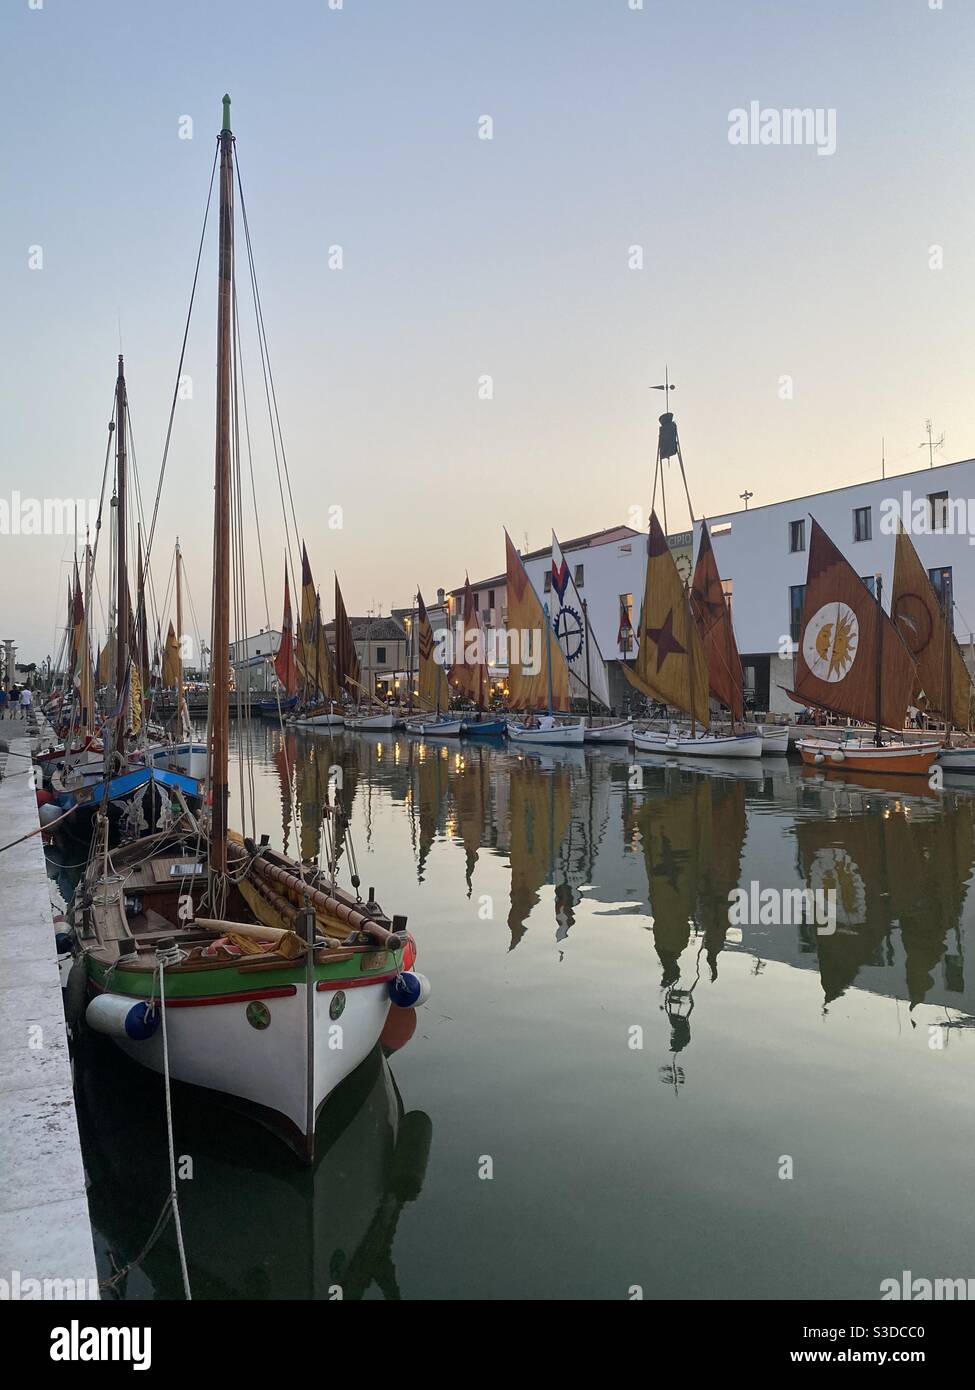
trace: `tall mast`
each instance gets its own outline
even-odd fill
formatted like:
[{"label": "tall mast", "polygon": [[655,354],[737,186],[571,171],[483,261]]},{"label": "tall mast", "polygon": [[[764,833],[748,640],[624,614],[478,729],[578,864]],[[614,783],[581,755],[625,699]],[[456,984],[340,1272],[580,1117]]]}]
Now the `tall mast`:
[{"label": "tall mast", "polygon": [[182,605],[181,552],[178,538],[176,544],[175,566],[176,572],[176,597],[177,643],[179,652],[177,694],[177,723],[179,732],[183,731],[184,683],[184,677],[182,659],[183,624]]},{"label": "tall mast", "polygon": [[882,744],[882,680],[883,638],[884,632],[883,625],[882,592],[882,576],[878,573],[875,580],[876,598],[877,637],[876,644],[875,689],[876,716],[875,727],[875,746],[879,748]]},{"label": "tall mast", "polygon": [[119,353],[116,389],[116,461],[117,483],[117,585],[116,612],[116,670],[117,696],[120,707],[115,736],[115,747],[120,754],[124,752],[126,718],[123,697],[128,670],[129,652],[129,601],[127,577],[126,533],[127,483],[126,437],[126,410],[127,406],[123,356]]},{"label": "tall mast", "polygon": [[212,802],[210,865],[212,874],[225,874],[227,863],[227,820],[229,800],[229,662],[231,437],[231,370],[233,278],[233,138],[230,126],[230,97],[223,96],[223,123],[219,138],[220,152],[217,352],[217,384],[214,529],[214,582],[212,631],[211,718],[209,768]]}]

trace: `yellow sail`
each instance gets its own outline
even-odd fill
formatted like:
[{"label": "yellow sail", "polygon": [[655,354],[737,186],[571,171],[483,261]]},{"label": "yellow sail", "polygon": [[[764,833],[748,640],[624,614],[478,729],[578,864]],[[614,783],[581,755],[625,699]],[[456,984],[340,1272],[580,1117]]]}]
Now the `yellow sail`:
[{"label": "yellow sail", "polygon": [[639,645],[635,669],[623,666],[625,677],[642,693],[688,713],[696,722],[706,726],[709,722],[708,671],[706,658],[696,624],[691,614],[686,592],[656,514],[652,512],[647,545],[647,561],[644,596],[638,633]]},{"label": "yellow sail", "polygon": [[925,711],[939,714],[956,727],[967,728],[971,717],[972,682],[959,647],[950,631],[937,594],[909,536],[902,528],[896,538],[894,574],[890,610],[893,621],[916,664],[914,699]]},{"label": "yellow sail", "polygon": [[418,676],[418,702],[422,710],[447,710],[449,703],[449,691],[442,661],[438,660],[438,651],[430,621],[421,595],[418,590],[417,597],[418,612],[417,621]]},{"label": "yellow sail", "polygon": [[507,628],[510,647],[508,685],[511,710],[550,710],[564,712],[570,709],[568,665],[562,648],[554,636],[549,618],[530,581],[518,552],[505,531],[508,611]]},{"label": "yellow sail", "polygon": [[181,680],[182,668],[180,648],[172,621],[170,620],[164,654],[162,682],[165,689],[175,689],[179,687]]},{"label": "yellow sail", "polygon": [[106,640],[106,642],[99,652],[97,664],[97,681],[100,688],[109,684],[113,657],[114,636],[110,634]]},{"label": "yellow sail", "polygon": [[129,725],[129,732],[133,735],[138,734],[142,727],[142,711],[143,703],[141,675],[138,662],[130,662]]}]

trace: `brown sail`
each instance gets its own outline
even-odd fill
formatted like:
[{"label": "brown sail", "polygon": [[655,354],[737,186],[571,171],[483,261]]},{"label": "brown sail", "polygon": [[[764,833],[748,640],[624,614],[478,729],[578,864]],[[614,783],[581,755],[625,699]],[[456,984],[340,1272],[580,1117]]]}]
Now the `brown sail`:
[{"label": "brown sail", "polygon": [[742,720],[744,716],[744,677],[729,608],[718,570],[706,521],[702,521],[699,550],[691,587],[691,605],[706,656],[710,693],[730,710],[733,720]]},{"label": "brown sail", "polygon": [[634,669],[623,665],[625,677],[641,692],[687,712],[695,721],[705,726],[709,723],[708,674],[706,659],[697,627],[691,614],[685,590],[662,529],[654,511],[651,515],[647,546],[647,561],[644,596],[638,634],[639,648]]},{"label": "brown sail", "polygon": [[335,580],[335,677],[336,687],[339,691],[344,687],[359,687],[361,678],[361,671],[350,622],[347,614],[338,580],[336,575]]},{"label": "brown sail", "polygon": [[817,522],[813,518],[801,632],[795,666],[795,693],[810,704],[870,723],[876,722],[893,729],[902,729],[914,686],[915,666],[901,636],[869,590]]},{"label": "brown sail", "polygon": [[962,654],[951,632],[937,594],[908,534],[902,528],[896,538],[894,574],[891,601],[891,616],[916,664],[915,703],[920,702],[926,711],[939,714],[956,727],[966,729],[970,721],[972,683]]},{"label": "brown sail", "polygon": [[485,707],[485,690],[488,679],[487,667],[484,659],[484,638],[469,579],[466,575],[463,602],[463,639],[455,649],[456,660],[452,664],[449,677],[450,684],[456,692],[480,709]]}]

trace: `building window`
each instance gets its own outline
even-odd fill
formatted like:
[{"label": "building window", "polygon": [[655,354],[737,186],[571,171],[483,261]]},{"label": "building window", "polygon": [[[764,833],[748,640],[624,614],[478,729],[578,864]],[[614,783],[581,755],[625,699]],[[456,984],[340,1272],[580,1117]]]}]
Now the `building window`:
[{"label": "building window", "polygon": [[620,615],[618,637],[618,643],[625,655],[629,653],[635,645],[633,630],[633,593],[619,594],[619,611]]},{"label": "building window", "polygon": [[791,521],[789,524],[789,547],[790,553],[804,552],[805,548],[805,522],[803,518],[802,520]]},{"label": "building window", "polygon": [[721,579],[721,586],[727,610],[730,616],[732,608],[733,584],[733,580],[729,578]]},{"label": "building window", "polygon": [[871,575],[867,576],[861,576],[861,580],[869,591],[872,597],[876,597],[876,591],[875,576]]},{"label": "building window", "polygon": [[948,566],[931,569],[927,572],[938,597],[939,603],[944,604],[946,586],[951,588],[952,572],[952,567]]},{"label": "building window", "polygon": [[551,568],[548,568],[545,573],[544,580],[544,592],[548,593],[551,591],[552,581],[552,573]]},{"label": "building window", "polygon": [[948,503],[948,495],[946,491],[928,495],[930,523],[932,531],[944,531],[947,525]]},{"label": "building window", "polygon": [[576,565],[575,570],[574,582],[577,588],[580,588],[584,586],[584,565],[581,563]]},{"label": "building window", "polygon": [[376,656],[377,664],[382,665],[386,663],[386,647],[377,647]]},{"label": "building window", "polygon": [[805,593],[805,585],[790,586],[790,639],[795,643],[800,642],[802,617]]},{"label": "building window", "polygon": [[488,591],[488,605],[489,609],[494,609],[495,605],[495,590],[492,589]]},{"label": "building window", "polygon": [[473,591],[473,603],[474,611],[478,613],[480,606],[480,595],[479,591]]},{"label": "building window", "polygon": [[854,529],[854,542],[870,541],[872,533],[871,509],[869,506],[854,509],[853,515]]}]

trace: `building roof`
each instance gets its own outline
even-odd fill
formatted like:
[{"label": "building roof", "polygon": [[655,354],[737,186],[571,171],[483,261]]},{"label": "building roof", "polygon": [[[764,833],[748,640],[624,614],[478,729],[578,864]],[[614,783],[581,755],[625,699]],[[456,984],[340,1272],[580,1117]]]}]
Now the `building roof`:
[{"label": "building roof", "polygon": [[[626,525],[617,525],[580,536],[567,541],[559,541],[563,554],[621,540],[627,540],[643,534]],[[506,584],[506,572],[487,579],[472,581],[471,586],[474,591]],[[530,551],[518,552],[523,562],[545,557],[552,554],[552,545]],[[464,585],[448,591],[451,597],[461,596],[464,591]]]},{"label": "building roof", "polygon": [[[404,639],[406,635],[403,626],[393,617],[360,617],[350,616],[349,620],[354,640],[361,641],[391,641]],[[335,625],[334,620],[325,624],[325,631],[330,634],[334,633]]]}]

